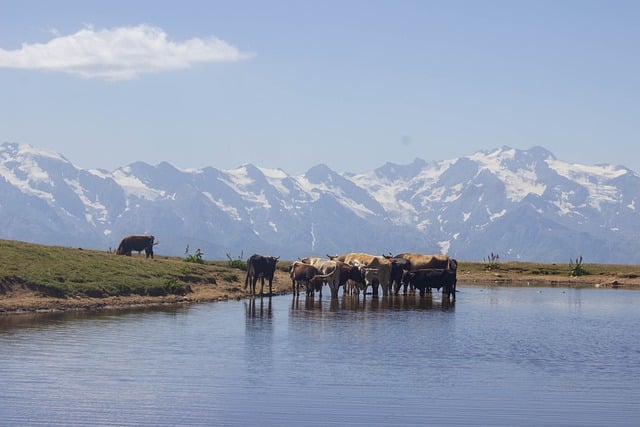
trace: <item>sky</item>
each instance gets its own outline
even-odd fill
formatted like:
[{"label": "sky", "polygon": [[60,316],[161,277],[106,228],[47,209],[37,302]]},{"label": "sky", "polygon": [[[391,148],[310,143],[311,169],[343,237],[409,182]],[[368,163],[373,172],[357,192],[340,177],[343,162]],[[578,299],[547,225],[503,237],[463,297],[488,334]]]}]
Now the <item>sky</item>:
[{"label": "sky", "polygon": [[78,167],[112,170],[140,160],[153,165],[166,161],[180,168],[235,168],[246,163],[300,175],[319,163],[339,172],[366,172],[388,163],[409,164],[417,157],[428,161],[447,160],[505,146],[522,149],[543,145],[560,160],[587,165],[609,163],[640,171],[640,1],[541,0],[495,1],[324,0],[320,1],[168,1],[0,0],[0,142],[23,143],[62,154]]}]

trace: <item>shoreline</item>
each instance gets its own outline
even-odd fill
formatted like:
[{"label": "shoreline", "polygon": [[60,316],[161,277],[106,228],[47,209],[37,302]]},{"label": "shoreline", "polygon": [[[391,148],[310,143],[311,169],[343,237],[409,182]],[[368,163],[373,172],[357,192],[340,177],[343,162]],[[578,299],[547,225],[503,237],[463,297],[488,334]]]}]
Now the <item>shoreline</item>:
[{"label": "shoreline", "polygon": [[[67,298],[59,298],[47,296],[23,286],[17,285],[0,295],[0,316],[8,316],[24,314],[84,311],[127,310],[143,309],[187,305],[245,299],[250,297],[244,289],[244,283],[237,282],[223,285],[205,284],[191,284],[191,291],[185,295],[143,296],[138,295],[99,297],[74,296]],[[622,278],[615,275],[592,275],[577,277],[571,277],[564,275],[535,275],[506,271],[466,271],[462,268],[458,275],[458,286],[462,288],[466,286],[517,286],[620,289],[640,290],[640,277]],[[273,285],[273,296],[291,294],[290,281],[287,273],[278,270]]]}]

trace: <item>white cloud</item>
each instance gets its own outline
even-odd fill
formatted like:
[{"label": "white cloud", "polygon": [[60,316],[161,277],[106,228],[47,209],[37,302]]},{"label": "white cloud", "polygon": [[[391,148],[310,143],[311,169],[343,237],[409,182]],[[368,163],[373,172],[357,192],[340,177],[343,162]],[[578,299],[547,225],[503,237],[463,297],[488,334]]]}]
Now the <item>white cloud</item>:
[{"label": "white cloud", "polygon": [[181,42],[169,41],[166,33],[160,28],[143,24],[132,27],[121,27],[110,29],[95,30],[90,26],[84,28],[74,34],[65,36],[54,33],[55,37],[46,43],[23,44],[19,50],[5,50],[0,48],[0,67],[10,68],[50,70],[68,73],[86,78],[103,78],[109,80],[122,80],[138,78],[141,74],[188,68],[198,63],[233,62],[249,58],[251,54],[242,53],[238,49],[224,41],[214,37],[203,38],[194,38]]}]

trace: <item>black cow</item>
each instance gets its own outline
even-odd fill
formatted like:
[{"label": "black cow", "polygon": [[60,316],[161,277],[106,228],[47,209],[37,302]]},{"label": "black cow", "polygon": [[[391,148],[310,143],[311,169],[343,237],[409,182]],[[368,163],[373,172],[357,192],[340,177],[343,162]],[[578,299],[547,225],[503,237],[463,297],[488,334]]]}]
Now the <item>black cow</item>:
[{"label": "black cow", "polygon": [[157,242],[154,243],[154,236],[150,235],[131,235],[123,238],[119,246],[116,251],[116,255],[122,255],[131,256],[133,250],[139,253],[144,250],[146,254],[146,258],[151,257],[153,260],[153,246],[159,243]]},{"label": "black cow", "polygon": [[450,299],[452,296],[455,301],[456,285],[457,281],[456,274],[456,270],[448,269],[422,269],[418,270],[405,272],[403,276],[403,281],[412,285],[420,291],[420,296],[424,296],[427,291],[430,292],[432,288],[438,289],[442,288],[442,292],[443,298],[446,294]]},{"label": "black cow", "polygon": [[392,257],[388,258],[391,263],[390,288],[393,287],[395,295],[398,295],[401,285],[404,285],[404,289],[403,293],[407,295],[407,290],[408,284],[405,282],[403,282],[403,275],[405,271],[409,271],[411,268],[411,263],[407,259],[401,258]]},{"label": "black cow", "polygon": [[357,266],[348,264],[344,262],[335,260],[340,270],[339,283],[338,287],[343,285],[343,293],[346,294],[347,292],[347,281],[350,280],[358,284],[364,284],[360,268]]},{"label": "black cow", "polygon": [[269,283],[269,296],[272,292],[272,284],[277,262],[278,262],[279,257],[267,256],[263,256],[258,254],[254,254],[247,260],[247,272],[244,285],[245,289],[249,284],[251,295],[256,295],[255,289],[258,278],[261,278],[261,290],[260,295],[263,295],[264,281],[266,277]]}]

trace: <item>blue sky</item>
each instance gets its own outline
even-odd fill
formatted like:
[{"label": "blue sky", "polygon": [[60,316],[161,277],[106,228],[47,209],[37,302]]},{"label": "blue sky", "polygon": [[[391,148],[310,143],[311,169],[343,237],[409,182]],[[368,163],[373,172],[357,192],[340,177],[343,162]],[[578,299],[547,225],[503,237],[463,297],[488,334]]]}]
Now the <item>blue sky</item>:
[{"label": "blue sky", "polygon": [[443,160],[504,146],[526,149],[540,144],[564,161],[588,164],[605,163],[622,164],[640,173],[640,2],[634,1],[202,1],[0,1],[0,142],[26,143],[63,154],[78,167],[112,169],[140,160],[154,165],[164,160],[182,168],[213,166],[225,170],[247,163],[298,174],[321,162],[339,172],[362,172],[381,166],[386,162],[409,163],[415,158]]}]

